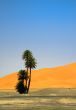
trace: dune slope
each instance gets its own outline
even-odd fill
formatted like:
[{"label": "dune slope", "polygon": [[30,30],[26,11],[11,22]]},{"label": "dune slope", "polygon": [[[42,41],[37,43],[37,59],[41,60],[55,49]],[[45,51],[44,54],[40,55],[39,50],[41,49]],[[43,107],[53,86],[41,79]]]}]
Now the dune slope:
[{"label": "dune slope", "polygon": [[[31,88],[43,89],[44,88],[76,88],[76,63],[72,63],[74,64],[70,64],[63,66],[52,68],[46,68],[38,70],[34,70],[32,71],[32,75]],[[15,88],[17,81],[17,72],[10,74],[2,78],[0,78],[0,89],[15,89]]]}]

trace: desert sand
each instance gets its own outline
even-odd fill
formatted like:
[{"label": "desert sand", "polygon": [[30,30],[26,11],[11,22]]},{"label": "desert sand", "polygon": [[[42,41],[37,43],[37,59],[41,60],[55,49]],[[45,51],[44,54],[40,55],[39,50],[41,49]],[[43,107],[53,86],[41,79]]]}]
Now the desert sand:
[{"label": "desert sand", "polygon": [[[66,65],[53,68],[45,68],[37,70],[32,70],[32,77],[31,84],[31,88],[41,89],[46,88],[76,88],[76,63],[71,63],[73,64],[68,64]],[[18,72],[14,72],[16,73],[8,74],[7,76],[0,78],[0,89],[15,89],[15,88],[17,81],[17,76]]]}]

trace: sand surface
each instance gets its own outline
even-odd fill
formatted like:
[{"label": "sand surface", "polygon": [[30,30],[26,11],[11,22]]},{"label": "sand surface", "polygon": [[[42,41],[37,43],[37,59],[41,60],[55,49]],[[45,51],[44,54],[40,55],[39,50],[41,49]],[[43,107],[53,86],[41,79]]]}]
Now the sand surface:
[{"label": "sand surface", "polygon": [[[71,63],[73,64],[70,64],[63,66],[52,68],[45,68],[37,70],[32,70],[32,75],[31,88],[41,89],[44,88],[76,88],[76,63]],[[15,88],[17,81],[17,72],[14,73],[10,74],[7,75],[7,76],[0,78],[0,89],[15,89]]]}]

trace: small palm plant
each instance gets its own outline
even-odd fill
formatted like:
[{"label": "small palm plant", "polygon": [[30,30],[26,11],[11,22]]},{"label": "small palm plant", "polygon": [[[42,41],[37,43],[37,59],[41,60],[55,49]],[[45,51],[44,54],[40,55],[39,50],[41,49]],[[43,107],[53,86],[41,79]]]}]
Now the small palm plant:
[{"label": "small palm plant", "polygon": [[25,89],[23,81],[20,80],[17,84],[16,87],[17,92],[21,93],[19,94],[24,94],[25,93]]},{"label": "small palm plant", "polygon": [[18,82],[16,86],[17,93],[18,91],[20,94],[27,93],[27,87],[24,82],[27,78],[27,72],[24,70],[20,70],[18,73]]}]

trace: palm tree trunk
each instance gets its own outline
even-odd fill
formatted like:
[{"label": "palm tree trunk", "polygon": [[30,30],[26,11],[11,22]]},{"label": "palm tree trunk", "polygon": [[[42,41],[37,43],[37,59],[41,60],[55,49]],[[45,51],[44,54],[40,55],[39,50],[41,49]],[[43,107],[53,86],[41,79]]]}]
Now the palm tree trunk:
[{"label": "palm tree trunk", "polygon": [[28,66],[27,68],[27,74],[28,72]]},{"label": "palm tree trunk", "polygon": [[27,74],[26,85],[27,86],[28,74],[28,66],[27,68]]},{"label": "palm tree trunk", "polygon": [[28,93],[28,82],[27,84],[28,78],[28,66],[27,68],[27,73],[26,84],[27,89],[26,93]]},{"label": "palm tree trunk", "polygon": [[24,83],[24,78],[22,81],[23,85]]},{"label": "palm tree trunk", "polygon": [[30,69],[30,75],[28,81],[28,88],[27,86],[28,89],[28,93],[29,91],[31,79],[31,67]]},{"label": "palm tree trunk", "polygon": [[30,68],[30,82],[31,80],[31,66]]},{"label": "palm tree trunk", "polygon": [[29,92],[30,84],[30,78],[29,76],[28,82],[27,93]]}]

